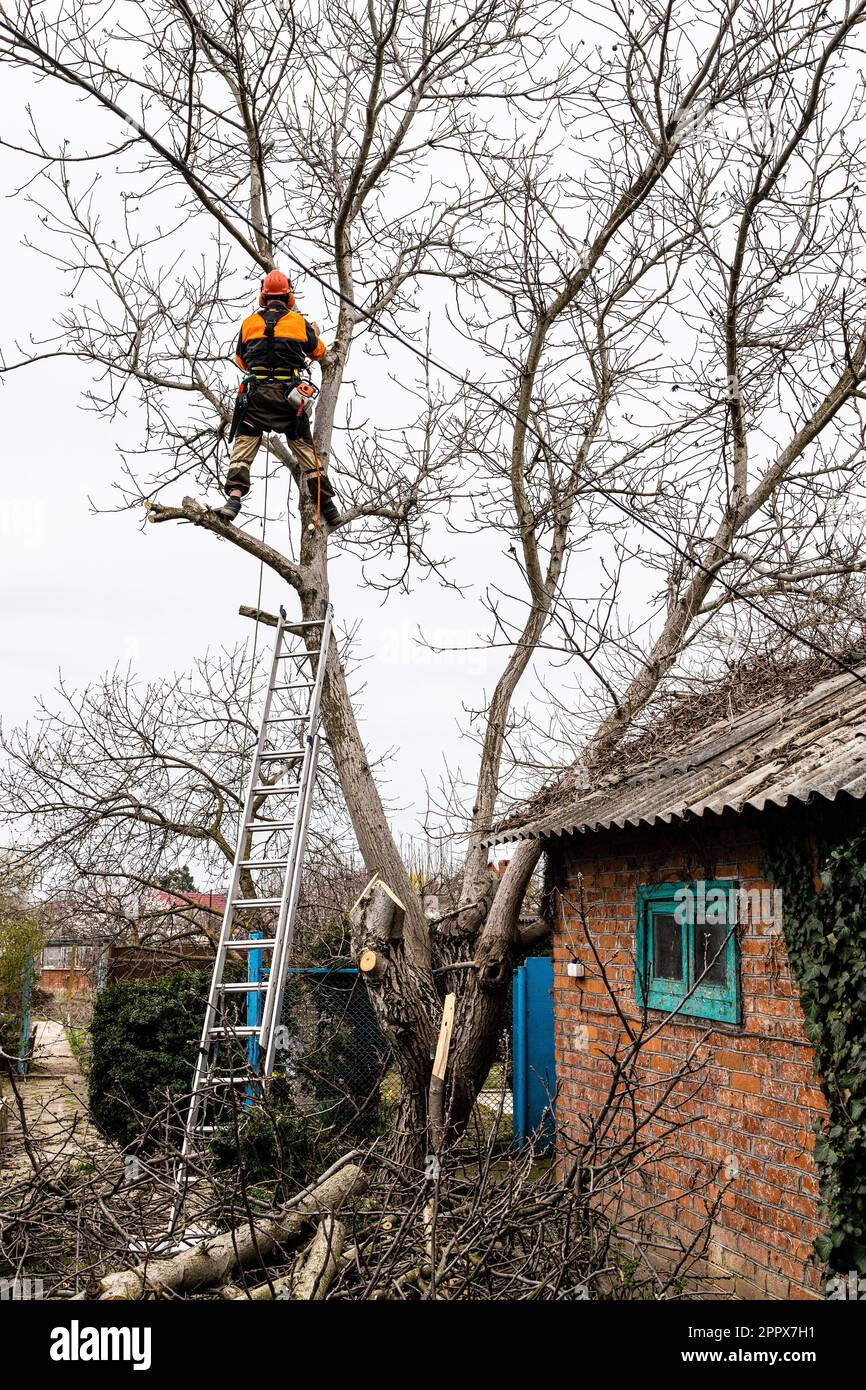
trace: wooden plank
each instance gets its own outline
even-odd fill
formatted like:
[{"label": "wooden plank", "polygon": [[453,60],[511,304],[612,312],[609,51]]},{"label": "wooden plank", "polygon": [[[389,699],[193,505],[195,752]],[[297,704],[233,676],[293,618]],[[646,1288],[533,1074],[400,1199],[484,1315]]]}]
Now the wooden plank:
[{"label": "wooden plank", "polygon": [[440,1080],[444,1080],[448,1059],[453,1028],[456,998],[456,993],[449,993],[446,997],[444,1003],[433,1067],[433,1076]]},{"label": "wooden plank", "polygon": [[349,910],[349,916],[351,916],[370,893],[379,880],[379,876],[377,872],[365,886],[352,906]]}]

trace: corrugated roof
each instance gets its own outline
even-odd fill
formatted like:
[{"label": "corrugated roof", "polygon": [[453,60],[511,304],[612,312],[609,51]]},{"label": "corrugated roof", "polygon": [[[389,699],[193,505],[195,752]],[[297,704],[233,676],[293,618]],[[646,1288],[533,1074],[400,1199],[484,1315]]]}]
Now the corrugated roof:
[{"label": "corrugated roof", "polygon": [[769,804],[783,807],[793,800],[804,803],[820,796],[831,802],[841,791],[859,799],[866,795],[866,663],[856,668],[857,674],[840,673],[794,699],[778,701],[711,726],[661,759],[655,758],[586,791],[574,791],[541,816],[502,830],[488,840],[492,843],[653,824],[749,808],[760,810]]}]

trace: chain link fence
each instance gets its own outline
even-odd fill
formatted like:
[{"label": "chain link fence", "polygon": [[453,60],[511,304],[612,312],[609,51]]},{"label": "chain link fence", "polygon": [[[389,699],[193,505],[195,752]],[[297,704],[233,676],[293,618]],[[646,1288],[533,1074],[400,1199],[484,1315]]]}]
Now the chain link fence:
[{"label": "chain link fence", "polygon": [[486,1136],[495,1126],[497,1138],[503,1141],[510,1140],[513,1135],[513,1078],[512,1055],[512,985],[509,985],[508,1000],[505,1015],[506,1021],[498,1040],[496,1058],[480,1091],[475,1109],[475,1119]]},{"label": "chain link fence", "polygon": [[[360,1144],[385,1131],[399,1099],[399,1080],[365,986],[356,969],[292,968],[288,976],[278,1038],[276,1071],[287,1080],[294,1107],[319,1131]],[[510,1026],[503,1029],[494,1063],[479,1096],[475,1117],[485,1134],[495,1125],[498,1139],[511,1138],[512,1116]]]},{"label": "chain link fence", "polygon": [[320,1131],[358,1143],[368,1142],[383,1131],[398,1097],[387,1044],[379,1028],[366,988],[356,969],[298,968],[289,970],[277,1043],[277,1072],[286,1079],[295,1109]]}]

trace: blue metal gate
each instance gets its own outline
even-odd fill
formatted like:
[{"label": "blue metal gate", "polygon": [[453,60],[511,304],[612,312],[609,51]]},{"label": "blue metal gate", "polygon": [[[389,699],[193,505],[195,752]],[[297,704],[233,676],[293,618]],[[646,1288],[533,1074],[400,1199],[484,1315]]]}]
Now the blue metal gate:
[{"label": "blue metal gate", "polygon": [[556,1085],[554,1044],[553,963],[550,957],[527,958],[513,975],[513,1119],[515,1144],[522,1147],[531,1141],[538,1152],[544,1152],[554,1146],[555,1124],[553,1109]]}]

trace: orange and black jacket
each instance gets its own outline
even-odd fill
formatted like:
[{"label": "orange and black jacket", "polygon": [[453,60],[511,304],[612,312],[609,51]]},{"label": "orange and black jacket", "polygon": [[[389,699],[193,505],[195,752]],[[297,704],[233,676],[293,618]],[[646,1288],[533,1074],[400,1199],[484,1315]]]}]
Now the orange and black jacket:
[{"label": "orange and black jacket", "polygon": [[284,380],[293,379],[309,360],[320,362],[326,354],[326,348],[313,327],[301,314],[278,303],[271,304],[247,317],[242,324],[237,342],[235,360],[241,369],[262,379]]}]

